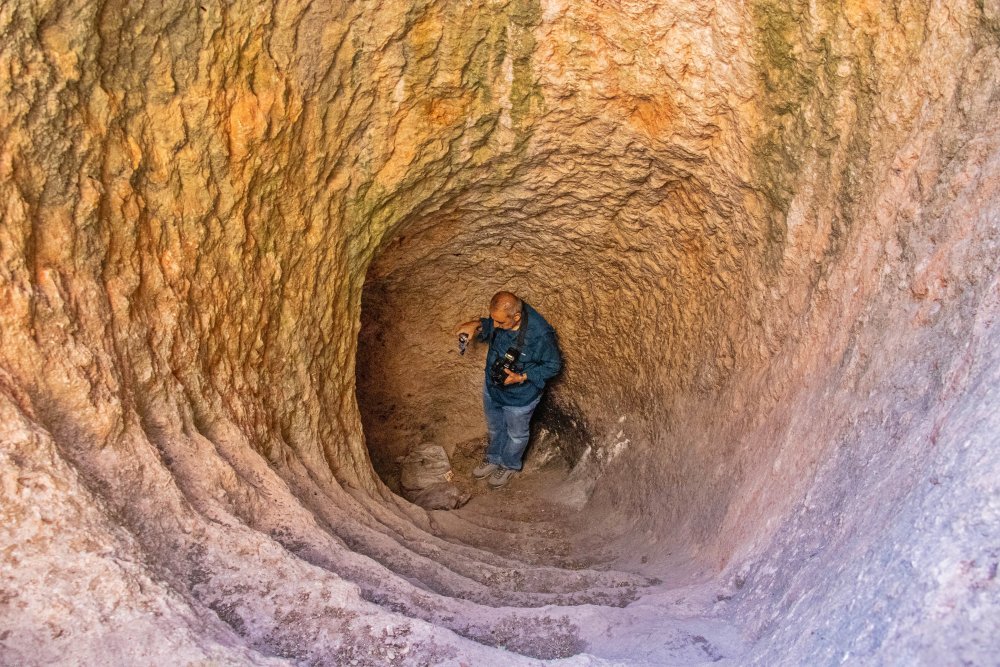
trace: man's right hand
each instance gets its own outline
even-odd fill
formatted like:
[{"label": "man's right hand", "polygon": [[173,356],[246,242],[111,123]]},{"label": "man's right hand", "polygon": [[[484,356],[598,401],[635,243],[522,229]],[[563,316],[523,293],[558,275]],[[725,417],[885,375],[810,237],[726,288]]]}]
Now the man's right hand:
[{"label": "man's right hand", "polygon": [[468,335],[470,339],[478,334],[481,329],[481,323],[479,319],[474,320],[457,325],[454,330],[454,334],[457,335],[464,333]]}]

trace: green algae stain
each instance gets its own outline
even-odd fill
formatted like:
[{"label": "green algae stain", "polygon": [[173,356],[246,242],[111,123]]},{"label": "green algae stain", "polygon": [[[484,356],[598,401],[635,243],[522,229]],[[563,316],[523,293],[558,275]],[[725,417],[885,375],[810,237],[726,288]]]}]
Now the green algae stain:
[{"label": "green algae stain", "polygon": [[511,107],[511,118],[513,126],[516,130],[524,130],[529,125],[533,104],[541,105],[542,97],[539,84],[535,81],[532,65],[532,57],[535,51],[536,43],[534,36],[529,30],[524,30],[517,33],[513,42],[513,72],[510,95]]},{"label": "green algae stain", "polygon": [[[787,214],[803,176],[802,171],[808,163],[820,197],[829,197],[835,208],[828,253],[839,252],[854,221],[860,196],[871,177],[868,161],[874,129],[879,73],[875,56],[874,36],[859,29],[850,34],[843,4],[829,0],[812,5],[802,0],[759,0],[751,6],[755,32],[753,52],[758,75],[758,101],[763,122],[753,142],[755,188],[762,193],[774,213],[769,239],[774,244],[785,240]],[[826,184],[837,190],[822,192]]]},{"label": "green algae stain", "polygon": [[542,12],[539,0],[512,0],[506,7],[504,19],[506,24],[504,31],[505,38],[503,55],[498,54],[500,64],[509,56],[512,66],[512,78],[510,85],[511,123],[516,132],[525,132],[530,127],[533,110],[541,108],[543,98],[540,86],[534,77],[533,60],[537,45],[533,30],[541,21]]},{"label": "green algae stain", "polygon": [[513,0],[508,4],[507,17],[511,23],[527,28],[533,28],[541,23],[542,12],[540,0]]},{"label": "green algae stain", "polygon": [[975,0],[975,7],[979,24],[996,44],[1000,44],[1000,13],[995,9],[989,10],[983,0]]},{"label": "green algae stain", "polygon": [[[445,189],[460,190],[477,177],[476,166],[489,162],[493,169],[513,169],[527,145],[533,121],[544,101],[533,65],[537,45],[534,32],[542,17],[540,0],[510,0],[505,3],[417,3],[408,12],[397,34],[405,66],[402,71],[410,114],[427,114],[421,123],[413,123],[419,134],[412,140],[418,143],[411,164],[391,182],[379,181],[379,159],[370,164],[361,163],[364,173],[354,194],[342,205],[350,229],[368,229],[351,240],[352,255],[369,255],[389,235],[417,213],[430,194]],[[497,143],[505,98],[509,99],[510,123],[514,140]]]},{"label": "green algae stain", "polygon": [[[801,33],[801,12],[805,11],[805,5],[779,2],[757,2],[751,7],[755,29],[754,54],[758,69],[763,111],[767,123],[753,143],[758,178],[755,186],[764,193],[769,205],[786,215],[794,192],[796,179],[801,169],[804,155],[803,136],[807,130],[801,111],[816,87],[815,71],[801,55],[796,54],[796,44],[802,44],[804,37]],[[776,230],[773,240],[780,240],[784,235]]]},{"label": "green algae stain", "polygon": [[873,142],[873,119],[876,113],[877,87],[877,72],[874,65],[874,45],[871,36],[865,35],[859,41],[859,56],[854,60],[850,85],[855,110],[853,127],[846,140],[846,158],[840,172],[840,188],[837,194],[837,215],[833,222],[829,254],[837,253],[843,248],[847,233],[853,225],[855,213],[861,193],[865,189],[865,184],[871,177],[870,170],[867,165]]},{"label": "green algae stain", "polygon": [[503,98],[499,90],[506,88],[504,65],[508,60],[512,69],[509,93],[512,123],[516,131],[526,131],[530,126],[532,112],[541,107],[543,96],[534,74],[533,61],[537,45],[533,30],[541,21],[542,10],[539,0],[512,0],[506,4],[494,6],[486,5],[473,8],[450,4],[442,17],[446,27],[441,35],[435,64],[438,70],[459,72],[457,82],[463,90],[472,92],[477,104],[468,111],[472,116],[487,112]]},{"label": "green algae stain", "polygon": [[509,95],[512,125],[517,132],[527,131],[531,124],[532,113],[541,106],[543,98],[533,70],[533,59],[537,46],[533,30],[541,22],[542,10],[539,0],[511,0],[506,3],[468,5],[461,3],[416,7],[408,12],[402,40],[407,90],[419,91],[418,95],[432,97],[444,94],[452,96],[467,96],[474,102],[465,109],[466,120],[473,122],[478,115],[490,113],[505,96]]}]

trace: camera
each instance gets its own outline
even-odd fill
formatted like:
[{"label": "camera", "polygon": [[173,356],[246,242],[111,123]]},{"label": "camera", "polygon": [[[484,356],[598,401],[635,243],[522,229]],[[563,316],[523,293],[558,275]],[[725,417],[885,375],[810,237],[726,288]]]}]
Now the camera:
[{"label": "camera", "polygon": [[508,369],[512,372],[519,373],[518,361],[521,354],[521,350],[515,347],[510,347],[504,355],[495,360],[490,369],[490,379],[496,386],[503,387],[507,377],[505,370]]}]

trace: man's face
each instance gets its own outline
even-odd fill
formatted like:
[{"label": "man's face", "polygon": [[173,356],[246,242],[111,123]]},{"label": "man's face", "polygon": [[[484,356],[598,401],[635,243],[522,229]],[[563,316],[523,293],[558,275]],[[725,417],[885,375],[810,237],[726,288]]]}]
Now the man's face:
[{"label": "man's face", "polygon": [[512,316],[507,315],[503,310],[499,309],[491,312],[491,318],[493,321],[494,327],[504,330],[514,329],[519,324],[521,317],[520,312]]}]

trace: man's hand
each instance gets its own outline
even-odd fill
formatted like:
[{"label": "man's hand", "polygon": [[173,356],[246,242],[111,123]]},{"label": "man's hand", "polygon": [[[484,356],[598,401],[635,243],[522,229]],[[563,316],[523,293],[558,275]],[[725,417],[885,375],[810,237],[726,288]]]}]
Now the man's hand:
[{"label": "man's hand", "polygon": [[457,335],[464,333],[468,335],[470,339],[477,335],[481,329],[481,321],[478,319],[460,324],[455,327],[453,333]]},{"label": "man's hand", "polygon": [[527,380],[527,375],[524,373],[515,373],[508,368],[504,368],[504,372],[508,375],[507,376],[504,382],[504,386],[508,386],[514,384],[521,384]]}]

